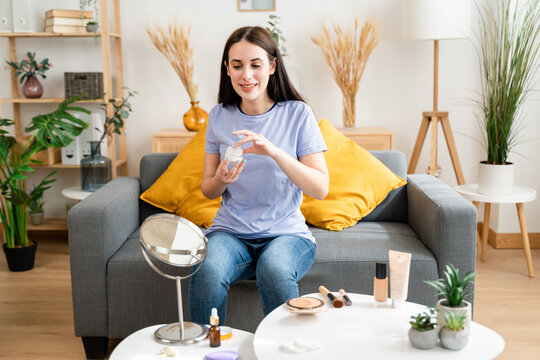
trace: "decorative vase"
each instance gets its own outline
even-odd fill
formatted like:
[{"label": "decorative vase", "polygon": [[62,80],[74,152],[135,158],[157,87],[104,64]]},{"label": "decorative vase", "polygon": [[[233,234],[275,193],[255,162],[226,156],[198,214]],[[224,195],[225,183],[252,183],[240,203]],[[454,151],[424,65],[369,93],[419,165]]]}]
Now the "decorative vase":
[{"label": "decorative vase", "polygon": [[102,156],[100,150],[101,141],[90,141],[90,155],[81,160],[81,187],[83,191],[92,192],[100,188],[111,180],[112,166],[112,162],[110,158]]},{"label": "decorative vase", "polygon": [[186,129],[190,131],[198,131],[203,128],[206,124],[208,120],[208,113],[198,106],[199,101],[191,101],[191,107],[183,116],[183,122]]},{"label": "decorative vase", "polygon": [[27,98],[40,98],[43,94],[43,89],[37,77],[33,76],[28,76],[23,85],[23,95]]},{"label": "decorative vase", "polygon": [[480,161],[479,167],[478,192],[486,195],[508,195],[512,193],[514,181],[514,164],[509,162],[503,165],[498,165],[488,164],[487,161]]},{"label": "decorative vase", "polygon": [[435,328],[431,330],[421,331],[415,329],[411,327],[409,330],[408,335],[410,343],[416,348],[426,350],[434,348],[436,345],[438,337],[437,331]]},{"label": "decorative vase", "polygon": [[436,303],[437,315],[437,327],[439,330],[443,328],[443,321],[445,318],[447,312],[453,312],[457,315],[465,314],[466,318],[465,317],[464,328],[468,329],[471,318],[471,311],[472,307],[470,302],[463,300],[460,307],[452,307],[448,306],[448,303],[446,299],[441,299]]},{"label": "decorative vase", "polygon": [[44,212],[35,213],[31,212],[29,214],[31,223],[36,226],[41,224],[43,221],[44,216]]},{"label": "decorative vase", "polygon": [[354,127],[355,125],[355,95],[344,95],[343,98],[343,121],[344,127]]},{"label": "decorative vase", "polygon": [[31,241],[29,247],[22,247],[8,248],[5,242],[3,245],[3,248],[8,265],[9,270],[14,272],[25,271],[33,269],[34,265],[35,256],[37,247],[37,242]]},{"label": "decorative vase", "polygon": [[467,345],[470,331],[467,327],[462,330],[454,331],[444,328],[442,328],[439,334],[441,345],[445,348],[451,350],[461,350]]}]

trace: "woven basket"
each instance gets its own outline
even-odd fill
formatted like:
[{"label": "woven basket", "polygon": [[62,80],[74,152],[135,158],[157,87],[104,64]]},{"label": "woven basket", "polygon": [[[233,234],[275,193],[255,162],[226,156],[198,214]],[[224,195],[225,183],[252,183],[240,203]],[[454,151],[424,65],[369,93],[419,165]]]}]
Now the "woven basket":
[{"label": "woven basket", "polygon": [[83,95],[80,99],[90,99],[103,97],[103,72],[64,72],[65,88],[65,99],[78,95]]}]

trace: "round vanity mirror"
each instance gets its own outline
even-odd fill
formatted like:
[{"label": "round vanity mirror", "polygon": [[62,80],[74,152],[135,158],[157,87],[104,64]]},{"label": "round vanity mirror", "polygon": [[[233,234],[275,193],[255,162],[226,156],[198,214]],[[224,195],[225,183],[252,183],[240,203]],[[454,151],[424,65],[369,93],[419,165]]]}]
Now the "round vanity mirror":
[{"label": "round vanity mirror", "polygon": [[[204,340],[207,336],[208,330],[204,325],[183,321],[181,286],[181,280],[190,277],[199,269],[205,259],[207,239],[202,232],[196,225],[184,218],[171,214],[158,214],[148,217],[142,224],[140,230],[140,242],[143,254],[145,258],[154,271],[165,277],[176,281],[177,287],[179,322],[172,323],[159,328],[154,335],[157,341],[161,343],[186,345],[195,343]],[[167,274],[158,268],[153,262],[150,257],[170,265],[183,268],[189,268],[196,267],[187,275],[183,276]]]}]

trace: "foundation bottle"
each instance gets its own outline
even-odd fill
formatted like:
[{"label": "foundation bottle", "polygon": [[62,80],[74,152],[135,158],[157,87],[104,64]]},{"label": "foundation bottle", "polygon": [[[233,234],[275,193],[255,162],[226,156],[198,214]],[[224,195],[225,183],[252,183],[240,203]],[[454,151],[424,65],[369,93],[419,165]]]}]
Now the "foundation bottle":
[{"label": "foundation bottle", "polygon": [[376,275],[374,278],[374,298],[376,303],[382,304],[386,303],[388,296],[388,279],[386,275],[386,263],[376,262]]},{"label": "foundation bottle", "polygon": [[219,324],[219,319],[216,308],[213,308],[212,311],[210,318],[210,324],[211,326],[209,332],[209,337],[210,347],[219,347],[221,344],[221,338]]}]

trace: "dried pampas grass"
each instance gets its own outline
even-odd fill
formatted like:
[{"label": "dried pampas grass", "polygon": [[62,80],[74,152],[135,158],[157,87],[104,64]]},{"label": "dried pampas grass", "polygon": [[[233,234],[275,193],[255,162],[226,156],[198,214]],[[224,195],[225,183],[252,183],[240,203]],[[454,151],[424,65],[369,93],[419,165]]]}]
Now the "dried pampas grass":
[{"label": "dried pampas grass", "polygon": [[355,99],[366,64],[369,57],[379,42],[377,38],[377,31],[372,18],[366,22],[360,32],[358,26],[358,19],[355,19],[354,32],[345,31],[338,25],[333,27],[334,34],[331,34],[327,27],[323,25],[321,34],[312,37],[312,41],[320,47],[327,63],[330,67],[333,73],[335,81],[342,91],[344,99],[344,108],[343,121],[345,127],[354,127],[355,119]]},{"label": "dried pampas grass", "polygon": [[198,91],[198,87],[193,80],[193,49],[190,43],[189,38],[191,30],[191,25],[185,29],[181,25],[169,24],[168,34],[160,26],[155,26],[155,30],[147,29],[147,32],[155,46],[169,61],[180,78],[192,102],[196,101]]}]

